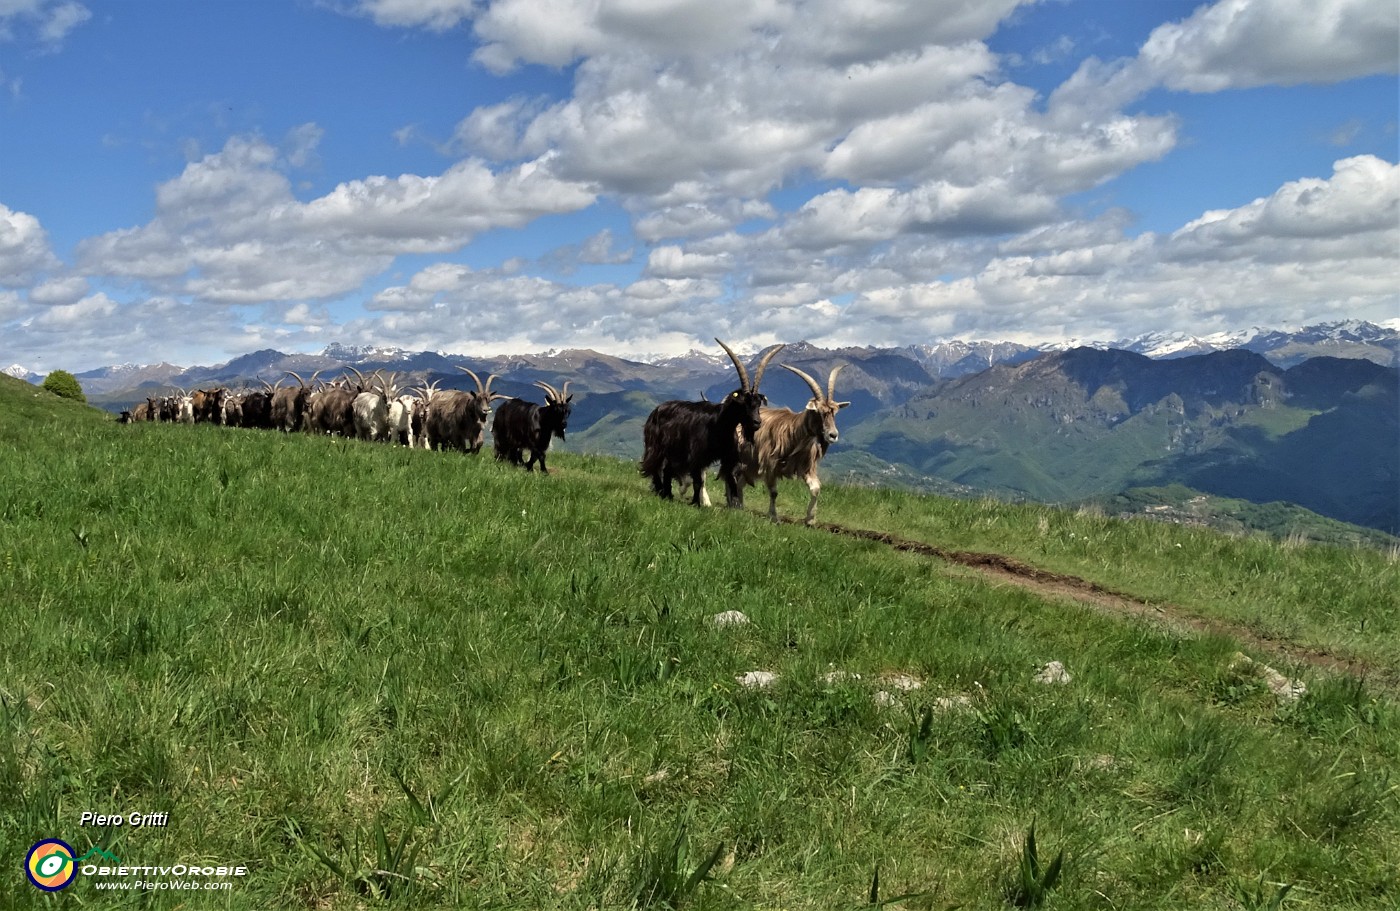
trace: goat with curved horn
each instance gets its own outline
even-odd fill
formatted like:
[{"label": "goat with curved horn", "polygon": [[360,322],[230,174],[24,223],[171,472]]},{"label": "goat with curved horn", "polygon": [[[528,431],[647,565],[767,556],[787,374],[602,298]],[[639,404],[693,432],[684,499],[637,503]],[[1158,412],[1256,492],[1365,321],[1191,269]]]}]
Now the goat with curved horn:
[{"label": "goat with curved horn", "polygon": [[490,417],[493,395],[490,390],[490,383],[498,377],[492,373],[484,384],[476,373],[468,368],[458,365],[457,369],[471,377],[477,387],[475,392],[456,390],[444,390],[434,395],[428,405],[425,426],[426,438],[433,448],[449,448],[473,454],[479,453],[484,443],[486,423]]},{"label": "goat with curved horn", "polygon": [[[560,391],[544,381],[536,381],[532,384],[545,392],[546,402],[543,406],[513,397],[496,410],[492,426],[495,453],[497,460],[507,460],[516,465],[522,465],[531,472],[538,461],[542,473],[548,474],[546,455],[554,436],[565,441],[568,420],[572,409],[567,380]],[[524,461],[524,453],[529,450],[529,459]]]},{"label": "goat with curved horn", "polygon": [[751,381],[748,371],[729,345],[715,338],[736,368],[741,385],[718,402],[667,401],[661,404],[648,416],[644,429],[644,453],[639,471],[651,479],[653,490],[664,499],[671,499],[673,480],[688,481],[693,489],[691,503],[698,506],[708,499],[704,492],[703,473],[715,460],[720,462],[720,476],[725,480],[727,504],[731,507],[742,507],[742,491],[735,474],[739,460],[739,439],[752,439],[761,423],[761,409],[767,400],[757,387],[769,362],[784,346],[775,346],[762,356]]},{"label": "goat with curved horn", "polygon": [[375,370],[367,380],[362,381],[360,392],[352,400],[352,413],[354,426],[357,437],[363,441],[390,441],[390,395],[387,383],[380,370]]},{"label": "goat with curved horn", "polygon": [[772,521],[778,521],[776,508],[777,482],[780,478],[800,478],[807,484],[810,496],[804,523],[811,525],[814,521],[821,486],[816,468],[830,445],[840,439],[835,420],[836,412],[848,406],[850,402],[839,402],[834,399],[834,381],[844,365],[838,365],[830,371],[825,392],[813,377],[798,368],[782,363],[780,366],[798,376],[813,393],[803,412],[794,412],[786,408],[764,408],[761,426],[753,437],[747,438],[742,447],[739,478],[745,486],[753,486],[761,476],[769,491],[769,516]]}]

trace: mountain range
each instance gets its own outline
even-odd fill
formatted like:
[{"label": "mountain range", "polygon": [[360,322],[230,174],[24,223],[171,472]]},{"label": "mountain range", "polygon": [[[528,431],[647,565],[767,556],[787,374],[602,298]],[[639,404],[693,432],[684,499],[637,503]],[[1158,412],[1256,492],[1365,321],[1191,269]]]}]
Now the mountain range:
[{"label": "mountain range", "polygon": [[[1146,336],[1113,344],[1036,348],[1004,342],[952,342],[896,348],[822,348],[803,342],[788,345],[776,361],[800,368],[825,385],[830,369],[842,364],[836,396],[852,404],[840,413],[842,438],[826,459],[828,477],[864,483],[891,483],[951,494],[984,493],[1063,503],[1176,484],[1206,494],[1260,503],[1282,500],[1342,521],[1394,533],[1400,530],[1400,395],[1397,380],[1400,331],[1351,320],[1288,332],[1265,330],[1206,336]],[[77,374],[91,402],[118,411],[160,389],[275,382],[287,372],[337,374],[347,367],[398,373],[401,384],[434,379],[445,387],[471,387],[460,367],[498,376],[494,390],[537,399],[536,379],[560,386],[567,379],[577,396],[567,446],[632,459],[640,454],[642,422],[653,407],[666,399],[720,398],[735,385],[728,358],[704,352],[640,362],[583,349],[483,358],[436,352],[332,345],[315,355],[260,350],[213,367],[123,365]],[[811,393],[787,370],[769,369],[762,386],[773,403],[800,409]]]}]

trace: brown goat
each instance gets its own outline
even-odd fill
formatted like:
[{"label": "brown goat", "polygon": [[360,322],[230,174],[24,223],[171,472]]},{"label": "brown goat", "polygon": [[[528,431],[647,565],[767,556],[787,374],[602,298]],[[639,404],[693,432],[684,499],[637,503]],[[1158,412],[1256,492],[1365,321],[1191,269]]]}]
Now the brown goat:
[{"label": "brown goat", "polygon": [[739,477],[744,486],[752,486],[761,476],[769,491],[769,516],[776,523],[777,482],[779,478],[802,478],[811,493],[804,524],[813,524],[821,485],[817,473],[817,466],[829,446],[840,438],[835,422],[836,412],[851,403],[834,401],[834,382],[843,365],[839,365],[830,372],[825,393],[813,378],[799,369],[784,364],[779,365],[800,377],[812,389],[813,397],[801,413],[785,408],[763,407],[761,424],[753,438],[742,445]]},{"label": "brown goat", "polygon": [[488,377],[484,385],[476,373],[460,365],[458,369],[468,374],[476,384],[476,391],[444,390],[433,396],[428,405],[425,431],[428,443],[432,448],[456,450],[476,455],[483,446],[486,424],[491,415],[491,403],[496,399],[509,397],[491,392],[490,385],[497,377],[493,374]]}]

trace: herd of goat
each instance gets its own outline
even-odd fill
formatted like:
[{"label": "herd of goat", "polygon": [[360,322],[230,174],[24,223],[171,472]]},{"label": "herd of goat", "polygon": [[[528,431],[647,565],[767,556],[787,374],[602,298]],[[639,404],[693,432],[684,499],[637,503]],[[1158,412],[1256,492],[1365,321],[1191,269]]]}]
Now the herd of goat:
[{"label": "herd of goat", "polygon": [[[479,453],[490,420],[496,458],[547,473],[546,454],[553,437],[564,440],[573,404],[567,380],[559,390],[544,382],[533,383],[546,394],[543,406],[491,391],[494,373],[484,382],[466,367],[457,367],[473,379],[476,390],[440,389],[437,381],[406,390],[396,386],[397,374],[365,376],[352,367],[334,381],[320,382],[319,371],[308,380],[289,370],[297,385],[262,383],[263,389],[235,393],[222,387],[148,399],[120,417],[123,423],[164,421],[329,434],[417,447]],[[697,507],[710,505],[703,474],[717,461],[728,507],[743,506],[743,489],[762,479],[769,492],[769,517],[776,522],[777,481],[795,477],[806,483],[810,496],[805,522],[813,523],[820,489],[816,467],[831,444],[837,441],[836,412],[850,403],[834,400],[834,384],[840,365],[831,370],[825,390],[803,370],[780,364],[805,382],[813,394],[803,412],[769,406],[759,387],[766,368],[784,345],[775,345],[761,356],[752,375],[728,345],[716,339],[736,368],[740,385],[720,401],[668,401],[657,406],[646,419],[641,470],[661,498],[671,499],[675,482]]]}]

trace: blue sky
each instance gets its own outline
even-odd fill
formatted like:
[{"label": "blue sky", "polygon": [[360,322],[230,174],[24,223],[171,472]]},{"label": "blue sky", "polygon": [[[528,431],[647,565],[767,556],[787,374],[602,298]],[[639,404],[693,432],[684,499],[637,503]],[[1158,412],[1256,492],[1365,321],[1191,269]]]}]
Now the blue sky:
[{"label": "blue sky", "polygon": [[747,349],[775,341],[890,345],[958,338],[1043,342],[1400,317],[1400,169],[1396,169],[1400,8],[1391,0],[1218,0],[1214,3],[1041,0],[263,0],[200,3],[76,0],[0,0],[0,360],[42,370],[130,362],[214,363],[260,347],[312,352],[332,342],[482,354],[587,347],[636,358],[710,348],[716,334]]}]

